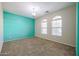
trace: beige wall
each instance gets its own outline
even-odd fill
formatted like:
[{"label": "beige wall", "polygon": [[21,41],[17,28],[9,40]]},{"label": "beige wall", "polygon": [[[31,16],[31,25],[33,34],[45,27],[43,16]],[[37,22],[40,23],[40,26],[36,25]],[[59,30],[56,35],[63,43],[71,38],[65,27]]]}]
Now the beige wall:
[{"label": "beige wall", "polygon": [[0,4],[0,53],[2,48],[3,42],[3,15],[1,3]]},{"label": "beige wall", "polygon": [[[46,39],[57,42],[68,45],[75,47],[76,37],[76,33],[75,35],[76,31],[76,5],[72,5],[72,6],[62,9],[51,14],[46,15],[37,19],[36,20],[35,31],[36,29],[36,36],[42,38]],[[62,16],[63,26],[63,35],[60,37],[55,36],[51,35],[51,22],[53,17],[58,15]],[[43,20],[44,19],[48,19],[48,34],[47,35],[41,34],[41,20]]]}]

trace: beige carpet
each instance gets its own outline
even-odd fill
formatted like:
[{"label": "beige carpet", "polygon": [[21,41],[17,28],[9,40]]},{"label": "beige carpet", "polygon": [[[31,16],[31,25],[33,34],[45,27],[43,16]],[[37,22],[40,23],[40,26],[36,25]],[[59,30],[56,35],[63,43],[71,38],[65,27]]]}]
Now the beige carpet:
[{"label": "beige carpet", "polygon": [[25,39],[17,40],[13,41],[5,42],[3,45],[2,51],[0,55],[7,56],[74,56],[75,54],[75,48],[65,45],[51,41],[43,39],[42,39],[35,37],[36,38],[29,39]]}]

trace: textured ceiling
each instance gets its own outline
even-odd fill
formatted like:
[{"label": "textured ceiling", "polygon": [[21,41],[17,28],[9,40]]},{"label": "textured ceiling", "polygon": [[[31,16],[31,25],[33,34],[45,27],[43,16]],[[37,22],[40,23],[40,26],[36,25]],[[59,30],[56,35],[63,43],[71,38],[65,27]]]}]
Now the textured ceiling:
[{"label": "textured ceiling", "polygon": [[61,9],[69,6],[76,3],[72,2],[4,2],[3,4],[2,2],[3,9],[6,11],[19,15],[26,16],[32,18],[33,18],[32,14],[33,8],[35,8],[36,14],[35,18],[36,17],[37,18],[46,14],[45,13],[47,10],[49,13],[54,12]]}]

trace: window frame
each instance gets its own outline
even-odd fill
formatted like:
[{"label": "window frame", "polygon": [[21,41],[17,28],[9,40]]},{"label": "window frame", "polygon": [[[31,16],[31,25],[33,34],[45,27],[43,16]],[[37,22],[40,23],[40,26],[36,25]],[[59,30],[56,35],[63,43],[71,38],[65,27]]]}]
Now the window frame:
[{"label": "window frame", "polygon": [[[62,29],[63,27],[62,27],[62,17],[60,16],[57,18],[57,16],[56,16],[52,19],[51,26],[52,27],[52,30],[51,30],[52,32],[51,33],[53,36],[62,36]],[[57,23],[58,21],[61,20],[61,22],[60,22],[60,26],[57,24],[55,26],[53,26],[54,25],[53,23],[55,22]],[[60,31],[58,31],[58,29],[61,29]],[[54,31],[54,30],[56,30]],[[59,34],[58,33],[59,32]],[[56,31],[56,32],[55,32]]]},{"label": "window frame", "polygon": [[[44,19],[41,21],[41,34],[47,34],[48,31],[47,31],[47,24],[48,24],[47,19]],[[44,28],[46,30],[46,32],[44,32]],[[44,25],[46,25],[44,26]],[[44,24],[44,25],[43,25]]]}]

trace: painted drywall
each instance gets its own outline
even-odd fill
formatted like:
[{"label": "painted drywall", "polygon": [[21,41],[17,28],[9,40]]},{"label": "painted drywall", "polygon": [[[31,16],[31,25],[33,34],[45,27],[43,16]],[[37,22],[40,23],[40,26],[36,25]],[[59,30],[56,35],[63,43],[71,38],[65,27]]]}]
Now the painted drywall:
[{"label": "painted drywall", "polygon": [[77,26],[76,34],[77,32],[76,41],[76,55],[79,56],[79,1],[77,4],[77,21],[76,28]]},{"label": "painted drywall", "polygon": [[[36,18],[36,23],[35,27],[36,33],[35,31],[36,35],[35,36],[46,39],[60,43],[64,44],[75,47],[76,35],[76,7],[77,6],[74,5],[70,6],[55,12],[47,15],[45,15],[37,19]],[[63,30],[62,36],[55,36],[51,35],[51,28],[52,30],[51,24],[52,18],[55,16],[61,16],[62,18],[63,23],[63,27],[62,30],[63,28],[62,32]],[[48,22],[48,29],[47,27],[48,31],[48,34],[47,35],[43,34],[41,34],[41,21],[44,19],[49,19],[47,20]]]},{"label": "painted drywall", "polygon": [[3,12],[4,20],[4,40],[5,42],[15,40],[27,38],[31,38],[34,37],[35,33],[35,20],[34,19],[22,16],[13,14],[5,11]]},{"label": "painted drywall", "polygon": [[1,52],[3,44],[3,11],[1,3],[0,4],[0,52]]}]

